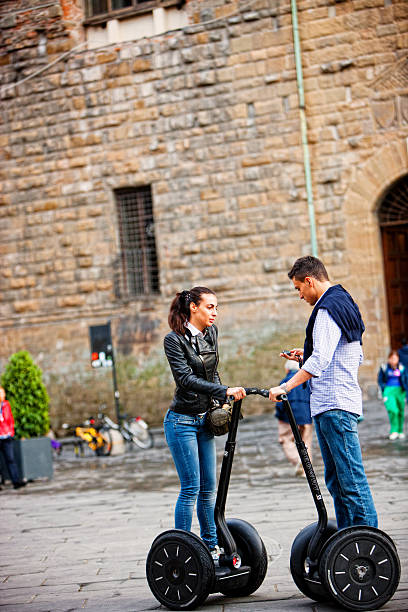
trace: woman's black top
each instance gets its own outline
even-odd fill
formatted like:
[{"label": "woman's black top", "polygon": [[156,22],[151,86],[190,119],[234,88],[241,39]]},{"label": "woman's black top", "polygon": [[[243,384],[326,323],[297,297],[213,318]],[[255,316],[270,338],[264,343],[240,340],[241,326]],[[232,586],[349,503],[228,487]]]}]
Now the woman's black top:
[{"label": "woman's black top", "polygon": [[226,398],[227,386],[221,384],[217,369],[219,359],[217,341],[218,330],[213,324],[206,331],[203,338],[200,334],[193,337],[186,327],[186,338],[173,331],[166,335],[164,342],[164,348],[176,385],[176,391],[170,409],[178,413],[194,415],[206,412],[209,407],[211,396],[223,403]]}]

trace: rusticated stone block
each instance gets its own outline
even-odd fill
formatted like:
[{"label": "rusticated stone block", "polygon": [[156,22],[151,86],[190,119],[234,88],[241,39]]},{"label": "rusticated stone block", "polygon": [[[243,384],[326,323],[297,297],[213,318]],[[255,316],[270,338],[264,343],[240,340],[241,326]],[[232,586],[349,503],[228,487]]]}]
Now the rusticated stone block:
[{"label": "rusticated stone block", "polygon": [[135,72],[142,72],[146,71],[151,70],[152,66],[151,65],[151,61],[147,59],[136,59],[132,64],[132,71]]},{"label": "rusticated stone block", "polygon": [[195,254],[200,253],[202,246],[198,243],[187,243],[182,246],[182,253],[185,255]]},{"label": "rusticated stone block", "polygon": [[39,307],[39,302],[36,300],[23,300],[19,301],[14,301],[13,306],[15,312],[21,314],[27,313],[34,312],[38,311]]},{"label": "rusticated stone block", "polygon": [[96,289],[99,291],[108,291],[112,289],[112,282],[108,280],[99,280],[101,281],[96,281]]},{"label": "rusticated stone block", "polygon": [[80,293],[90,293],[94,291],[96,287],[96,285],[94,281],[83,281],[78,284],[78,289]]},{"label": "rusticated stone block", "polygon": [[109,51],[105,50],[96,54],[96,62],[99,64],[108,63],[113,62],[117,60],[118,55],[116,51]]},{"label": "rusticated stone block", "polygon": [[71,295],[67,296],[57,298],[57,303],[59,307],[63,308],[67,308],[78,307],[83,306],[85,302],[85,297],[81,295]]},{"label": "rusticated stone block", "polygon": [[248,158],[244,160],[241,161],[243,167],[257,166],[260,165],[268,165],[271,163],[271,159],[268,157],[264,156],[260,156],[258,157]]},{"label": "rusticated stone block", "polygon": [[90,255],[89,257],[78,257],[77,259],[79,268],[90,268],[93,264],[93,259]]},{"label": "rusticated stone block", "polygon": [[[131,71],[131,67],[129,63],[125,61],[116,64],[112,64],[106,65],[103,75],[103,78],[110,79],[122,76],[129,75]],[[96,80],[92,78],[91,80]]]},{"label": "rusticated stone block", "polygon": [[11,279],[10,282],[10,287],[13,289],[18,289],[28,287],[32,287],[36,286],[37,283],[35,277],[31,276],[27,276],[29,277],[16,277]]},{"label": "rusticated stone block", "polygon": [[224,199],[219,199],[217,200],[210,200],[208,203],[207,208],[209,213],[212,214],[217,213],[224,212],[226,208],[226,203]]}]

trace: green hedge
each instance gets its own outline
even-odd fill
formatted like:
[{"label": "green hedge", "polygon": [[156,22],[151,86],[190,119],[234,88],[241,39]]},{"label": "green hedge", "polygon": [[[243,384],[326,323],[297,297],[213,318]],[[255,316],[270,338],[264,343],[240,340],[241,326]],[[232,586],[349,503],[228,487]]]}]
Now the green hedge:
[{"label": "green hedge", "polygon": [[45,387],[42,381],[42,371],[35,364],[30,354],[26,351],[21,351],[12,355],[1,378],[1,382],[6,392],[6,396],[11,406],[15,423],[15,437],[20,438],[31,438],[45,435],[49,430],[49,398]]}]

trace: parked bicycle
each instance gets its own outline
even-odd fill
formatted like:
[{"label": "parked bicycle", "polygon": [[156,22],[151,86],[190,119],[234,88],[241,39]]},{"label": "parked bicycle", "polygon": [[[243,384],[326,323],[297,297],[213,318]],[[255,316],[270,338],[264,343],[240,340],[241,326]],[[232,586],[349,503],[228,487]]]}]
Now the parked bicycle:
[{"label": "parked bicycle", "polygon": [[74,434],[75,438],[61,438],[60,443],[64,446],[68,443],[72,443],[74,447],[75,453],[83,455],[83,443],[85,442],[92,451],[99,456],[106,456],[110,454],[112,447],[112,439],[108,428],[98,425],[92,417],[82,424],[77,426],[71,425],[65,423],[62,425],[63,429],[70,431]]},{"label": "parked bicycle", "polygon": [[134,417],[130,417],[125,414],[120,414],[119,424],[115,423],[110,417],[103,412],[106,407],[107,406],[103,405],[101,406],[102,412],[98,413],[98,426],[100,426],[102,431],[109,431],[109,429],[119,431],[124,441],[130,444],[134,444],[143,449],[150,449],[153,445],[153,436],[147,423],[140,416]]}]

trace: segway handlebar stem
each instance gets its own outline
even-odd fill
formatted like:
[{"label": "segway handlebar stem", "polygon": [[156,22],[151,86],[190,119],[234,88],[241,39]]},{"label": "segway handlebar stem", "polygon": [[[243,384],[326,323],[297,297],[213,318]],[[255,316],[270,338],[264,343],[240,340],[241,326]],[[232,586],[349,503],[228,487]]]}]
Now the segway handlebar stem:
[{"label": "segway handlebar stem", "polygon": [[[214,513],[218,536],[219,540],[225,551],[225,558],[220,560],[220,564],[231,561],[237,551],[236,544],[225,520],[225,507],[230,480],[231,473],[236,444],[236,440],[238,425],[242,403],[242,399],[233,402],[231,420],[227,438],[225,445],[224,455],[221,467],[216,501]],[[251,395],[258,394],[268,398],[269,391],[265,389],[252,388],[245,388],[246,395]]]},{"label": "segway handlebar stem", "polygon": [[277,397],[277,400],[282,402],[291,427],[300,459],[303,467],[318,515],[318,525],[316,531],[309,544],[308,551],[308,557],[311,563],[314,564],[319,555],[323,541],[322,536],[326,529],[328,521],[327,512],[320,489],[306,446],[303,441],[291,406],[287,394],[283,393]]},{"label": "segway handlebar stem", "polygon": [[[306,475],[307,479],[318,514],[318,526],[316,532],[310,542],[308,549],[308,557],[312,563],[317,559],[321,546],[322,540],[320,536],[324,533],[328,523],[327,513],[319,486],[306,446],[303,441],[287,395],[285,392],[277,396],[277,400],[282,402],[290,424],[300,459]],[[265,397],[269,397],[269,390],[256,388],[245,388],[246,395],[257,394]]]}]

